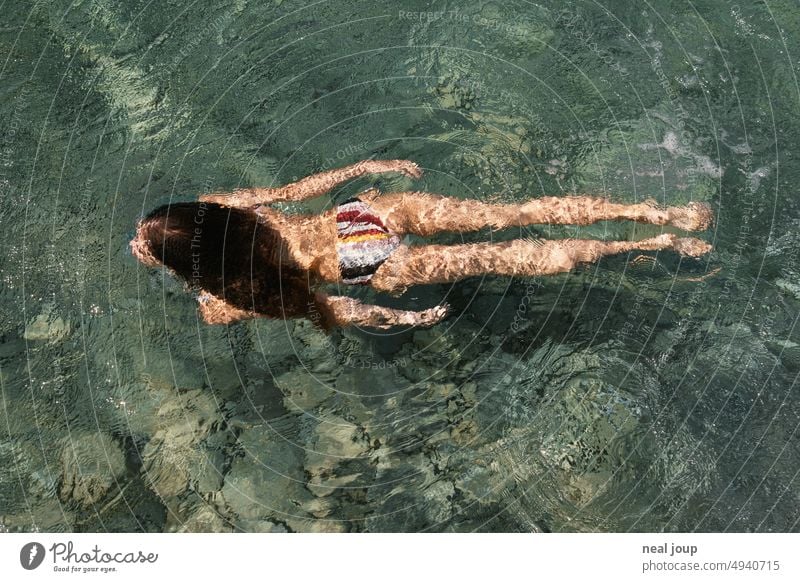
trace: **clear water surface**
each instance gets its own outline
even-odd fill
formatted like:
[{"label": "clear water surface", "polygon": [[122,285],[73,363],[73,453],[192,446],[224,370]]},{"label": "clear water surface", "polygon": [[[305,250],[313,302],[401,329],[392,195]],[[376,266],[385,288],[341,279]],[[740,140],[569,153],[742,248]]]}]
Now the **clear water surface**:
[{"label": "clear water surface", "polygon": [[[800,211],[798,204],[800,9],[794,0],[505,2],[193,1],[56,0],[3,3],[0,25],[0,237],[0,529],[16,531],[794,531],[800,530],[800,398],[796,381],[800,365]],[[394,175],[360,180],[325,198],[285,207],[287,211],[320,210],[373,183],[386,190],[418,188],[465,198],[508,201],[555,194],[602,193],[620,201],[711,202],[719,221],[705,236],[716,249],[700,262],[665,253],[622,256],[547,279],[475,278],[453,285],[416,289],[385,304],[422,308],[447,300],[455,315],[434,329],[377,333],[352,329],[326,336],[304,321],[255,321],[222,328],[200,324],[192,298],[171,277],[136,264],[126,246],[142,213],[169,201],[188,201],[205,191],[274,184],[369,157],[414,159],[427,171],[420,185]],[[524,236],[626,238],[651,236],[662,229],[622,222],[583,227],[531,227],[523,232],[477,233],[463,240]]]}]

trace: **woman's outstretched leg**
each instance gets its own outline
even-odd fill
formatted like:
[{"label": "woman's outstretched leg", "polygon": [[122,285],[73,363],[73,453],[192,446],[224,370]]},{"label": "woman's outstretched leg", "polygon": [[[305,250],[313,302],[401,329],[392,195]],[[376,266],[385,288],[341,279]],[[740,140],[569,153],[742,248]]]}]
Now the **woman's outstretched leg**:
[{"label": "woman's outstretched leg", "polygon": [[465,200],[422,192],[406,192],[383,195],[371,194],[367,198],[371,207],[382,219],[387,228],[399,234],[410,233],[425,236],[444,231],[459,232],[475,231],[487,227],[501,228],[537,224],[563,224],[586,225],[603,220],[630,220],[659,225],[669,225],[690,231],[704,230],[710,226],[713,216],[710,206],[706,203],[692,202],[685,206],[673,207],[660,207],[653,202],[630,204],[615,203],[605,198],[585,196],[545,197],[518,204],[490,204],[474,200]]},{"label": "woman's outstretched leg", "polygon": [[711,250],[711,245],[697,238],[680,238],[673,234],[663,234],[656,237],[639,241],[558,240],[536,241],[522,239],[498,243],[482,243],[459,245],[429,245],[399,248],[378,269],[371,280],[371,285],[378,290],[398,294],[413,285],[452,282],[468,277],[489,274],[512,276],[530,276],[549,275],[569,271],[580,263],[593,262],[605,256],[636,250],[648,251],[671,249],[687,256],[699,257]]}]

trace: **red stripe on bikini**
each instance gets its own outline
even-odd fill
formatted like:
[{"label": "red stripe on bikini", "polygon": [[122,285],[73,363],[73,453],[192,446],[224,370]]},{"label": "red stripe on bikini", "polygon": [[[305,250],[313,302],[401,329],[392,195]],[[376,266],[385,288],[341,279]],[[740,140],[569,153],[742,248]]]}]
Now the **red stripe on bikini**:
[{"label": "red stripe on bikini", "polygon": [[337,213],[337,222],[353,222],[374,224],[383,227],[383,224],[379,217],[365,212],[362,210],[351,210]]}]

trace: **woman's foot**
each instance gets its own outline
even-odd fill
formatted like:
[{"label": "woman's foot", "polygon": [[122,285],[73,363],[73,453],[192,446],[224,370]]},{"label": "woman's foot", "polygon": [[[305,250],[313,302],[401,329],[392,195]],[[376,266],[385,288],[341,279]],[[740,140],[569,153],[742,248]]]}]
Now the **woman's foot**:
[{"label": "woman's foot", "polygon": [[664,233],[650,239],[636,243],[636,248],[642,250],[656,250],[671,249],[684,256],[695,257],[701,256],[712,250],[712,245],[700,239],[692,237],[679,237],[675,234],[671,233]]},{"label": "woman's foot", "polygon": [[668,224],[680,229],[690,231],[701,231],[710,227],[713,221],[713,213],[709,204],[705,202],[697,202],[693,201],[684,206],[667,208],[668,220]]},{"label": "woman's foot", "polygon": [[700,239],[692,237],[679,238],[675,237],[672,244],[672,249],[684,256],[693,257],[699,257],[706,254],[712,250],[712,245]]},{"label": "woman's foot", "polygon": [[416,313],[416,321],[414,321],[414,325],[421,327],[431,327],[446,318],[450,309],[449,304],[447,303]]}]

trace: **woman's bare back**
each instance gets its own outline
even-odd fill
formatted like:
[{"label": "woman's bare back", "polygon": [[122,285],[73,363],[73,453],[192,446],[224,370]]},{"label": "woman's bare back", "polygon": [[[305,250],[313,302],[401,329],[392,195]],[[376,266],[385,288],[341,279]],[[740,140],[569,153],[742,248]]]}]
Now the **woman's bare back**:
[{"label": "woman's bare back", "polygon": [[278,231],[287,247],[284,252],[284,259],[294,265],[308,272],[311,277],[327,283],[336,283],[339,279],[339,267],[336,249],[337,232],[336,230],[335,209],[327,210],[319,214],[310,214],[290,215],[277,210],[267,205],[261,205],[253,209],[263,223]]}]

